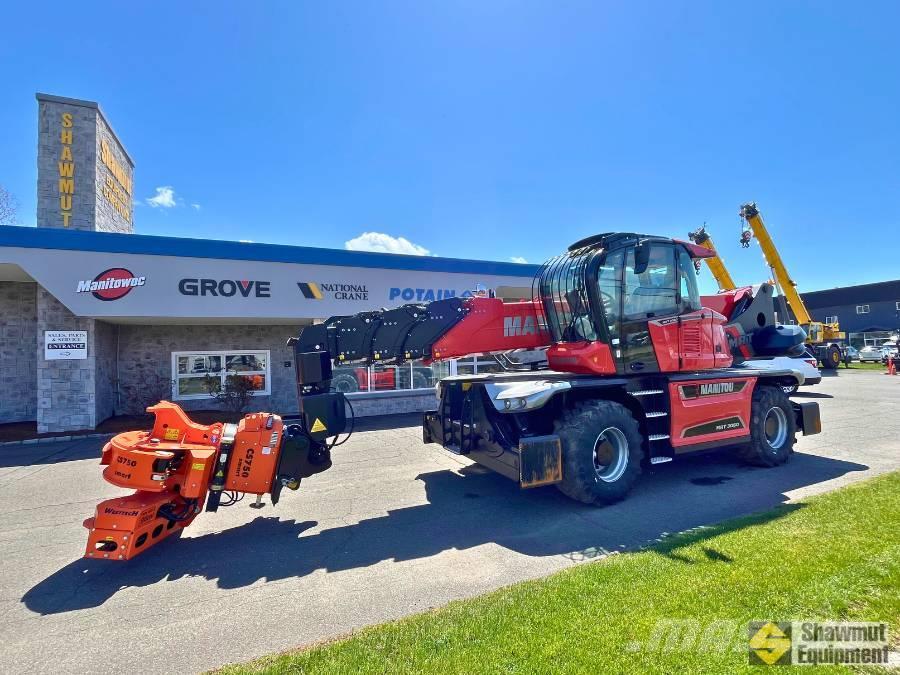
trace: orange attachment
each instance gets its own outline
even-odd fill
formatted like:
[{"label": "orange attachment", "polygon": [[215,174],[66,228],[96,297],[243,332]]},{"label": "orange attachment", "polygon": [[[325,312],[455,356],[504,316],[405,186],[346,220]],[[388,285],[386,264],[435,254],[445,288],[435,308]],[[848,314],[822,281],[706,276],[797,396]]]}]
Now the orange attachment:
[{"label": "orange attachment", "polygon": [[213,472],[221,452],[228,476],[219,478],[218,488],[235,491],[262,494],[270,491],[277,466],[284,423],[279,416],[266,413],[254,413],[245,416],[238,425],[229,425],[229,434],[234,430],[234,439],[232,448],[221,448],[226,425],[219,422],[207,426],[193,422],[178,405],[164,401],[147,409],[156,416],[151,431],[132,431],[118,434],[104,446],[101,459],[104,478],[115,486],[136,490],[132,494],[104,501],[98,505],[95,516],[83,522],[90,531],[85,557],[126,560],[190,524],[201,510],[214,477]]},{"label": "orange attachment", "polygon": [[268,492],[275,474],[283,429],[283,422],[279,416],[265,413],[254,413],[244,417],[239,424],[235,439],[233,452],[224,489],[260,494]]}]

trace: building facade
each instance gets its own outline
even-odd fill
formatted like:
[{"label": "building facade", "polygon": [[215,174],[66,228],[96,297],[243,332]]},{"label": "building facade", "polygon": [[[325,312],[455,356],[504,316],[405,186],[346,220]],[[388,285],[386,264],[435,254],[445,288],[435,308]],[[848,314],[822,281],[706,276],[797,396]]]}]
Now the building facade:
[{"label": "building facade", "polygon": [[847,333],[850,344],[859,349],[865,346],[879,345],[892,336],[900,334],[900,280],[889,281],[810,292],[802,294],[803,299],[810,311],[817,320],[828,322],[839,322],[842,330]]},{"label": "building facade", "polygon": [[[0,309],[5,321],[0,346],[0,373],[6,391],[0,402],[0,422],[36,420],[39,432],[92,428],[111,415],[137,413],[160,399],[176,400],[188,410],[216,408],[209,391],[225,385],[230,374],[244,375],[255,383],[253,407],[291,415],[298,409],[292,350],[285,343],[304,326],[331,316],[469,294],[476,288],[518,288],[528,295],[535,266],[478,261],[58,229],[0,227]],[[426,409],[434,405],[434,380],[450,372],[489,368],[490,362],[473,359],[445,364],[408,363],[398,366],[336,366],[334,383],[350,395],[357,414],[367,415]]]},{"label": "building facade", "polygon": [[[39,433],[93,428],[111,415],[139,413],[162,398],[176,401],[189,410],[216,408],[210,392],[227,387],[231,375],[239,375],[253,386],[252,407],[287,414],[298,412],[293,354],[285,342],[304,326],[332,316],[468,294],[477,287],[529,289],[535,266],[503,263],[138,235],[133,233],[133,162],[98,103],[38,93],[37,227],[0,227],[0,384],[0,423],[35,421]],[[490,361],[471,359],[432,366],[417,362],[394,366],[336,366],[334,383],[351,397],[357,415],[423,410],[435,404],[434,381],[446,373],[494,367]]]}]

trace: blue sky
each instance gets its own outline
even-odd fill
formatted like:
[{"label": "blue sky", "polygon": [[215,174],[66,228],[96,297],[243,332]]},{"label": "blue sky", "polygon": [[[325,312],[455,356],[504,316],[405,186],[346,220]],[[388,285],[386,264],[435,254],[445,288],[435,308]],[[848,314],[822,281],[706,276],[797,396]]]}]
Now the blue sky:
[{"label": "blue sky", "polygon": [[16,3],[3,9],[0,181],[20,199],[22,224],[34,224],[37,91],[99,101],[135,161],[136,227],[138,233],[248,240],[340,248],[366,232],[384,234],[356,241],[404,248],[400,236],[421,252],[449,256],[540,262],[581,237],[600,231],[630,230],[681,237],[706,221],[734,277],[749,284],[767,277],[758,249],[740,250],[738,206],[756,200],[802,291],[896,278],[900,261],[898,199],[900,192],[900,55],[896,35],[900,4],[816,2],[472,2],[227,3]]}]

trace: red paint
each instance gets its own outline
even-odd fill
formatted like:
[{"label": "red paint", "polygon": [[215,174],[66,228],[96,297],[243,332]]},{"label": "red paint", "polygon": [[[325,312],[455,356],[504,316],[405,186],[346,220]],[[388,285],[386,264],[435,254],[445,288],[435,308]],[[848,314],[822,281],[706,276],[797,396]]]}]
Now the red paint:
[{"label": "red paint", "polygon": [[558,343],[549,348],[546,353],[549,367],[558,371],[585,374],[607,375],[616,373],[616,367],[609,345],[599,342],[578,342],[574,343]]},{"label": "red paint", "polygon": [[[707,442],[748,436],[752,395],[757,378],[721,378],[675,382],[669,382],[670,410],[670,439],[673,447],[678,448]],[[692,428],[705,424],[728,420],[734,418],[740,419],[741,427],[691,436],[685,436]],[[736,388],[743,384],[740,391],[707,395],[699,395],[699,388],[704,385],[714,385],[722,383],[734,383]],[[698,387],[698,397],[690,398],[682,388]]]},{"label": "red paint", "polygon": [[721,292],[715,295],[701,296],[701,303],[703,307],[712,309],[726,317],[730,318],[735,305],[747,295],[752,295],[752,287],[746,286]]},{"label": "red paint", "polygon": [[673,239],[674,242],[685,247],[692,259],[709,258],[714,257],[717,255],[716,251],[697,244],[676,239]]},{"label": "red paint", "polygon": [[435,343],[432,350],[433,359],[447,359],[482,353],[504,351],[521,348],[535,348],[550,345],[550,336],[544,327],[545,323],[540,304],[529,301],[506,303],[498,298],[476,298],[466,300],[467,315]]},{"label": "red paint", "polygon": [[731,365],[732,359],[724,330],[725,317],[713,310],[704,308],[678,317],[649,321],[648,325],[660,372],[670,372],[704,370]]}]

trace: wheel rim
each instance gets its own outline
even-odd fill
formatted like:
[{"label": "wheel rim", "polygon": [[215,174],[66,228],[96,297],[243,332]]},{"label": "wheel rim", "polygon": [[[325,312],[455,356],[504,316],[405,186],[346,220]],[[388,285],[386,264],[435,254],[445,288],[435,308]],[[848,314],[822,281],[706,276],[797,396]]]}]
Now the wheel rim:
[{"label": "wheel rim", "polygon": [[598,435],[593,448],[593,458],[595,474],[599,480],[610,483],[618,480],[624,473],[628,464],[628,443],[624,434],[619,428],[610,427],[605,429]]},{"label": "wheel rim", "polygon": [[766,441],[772,450],[779,450],[784,444],[787,438],[787,418],[785,412],[781,407],[776,406],[769,409],[765,417],[764,426]]}]

